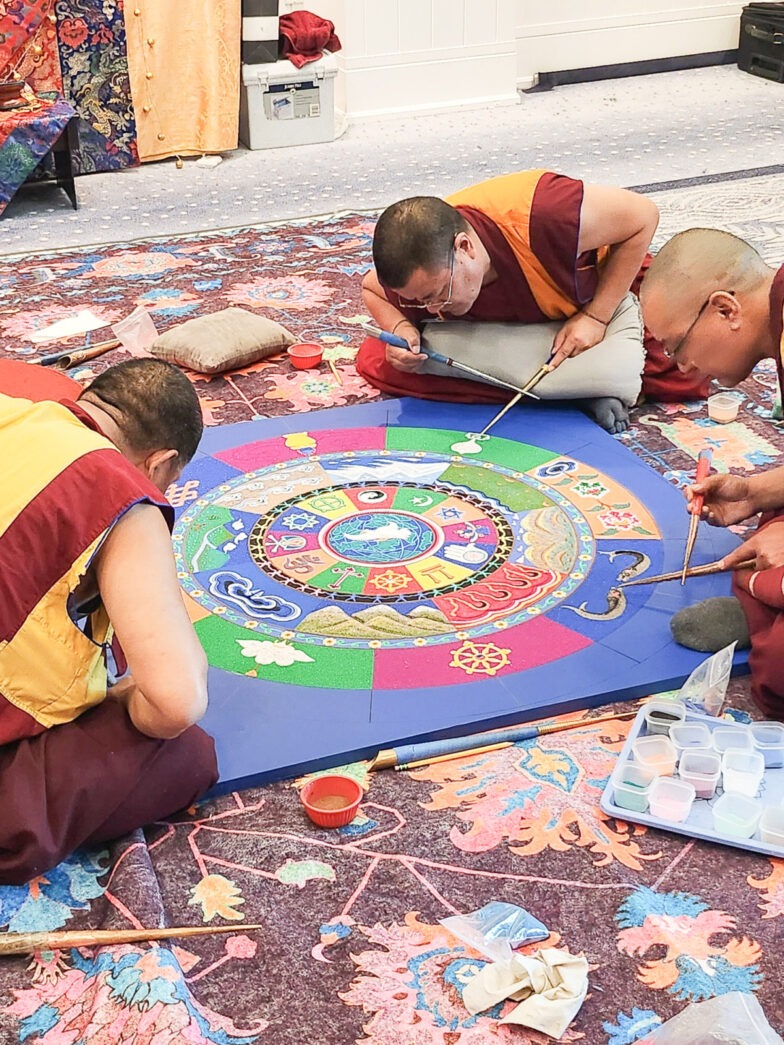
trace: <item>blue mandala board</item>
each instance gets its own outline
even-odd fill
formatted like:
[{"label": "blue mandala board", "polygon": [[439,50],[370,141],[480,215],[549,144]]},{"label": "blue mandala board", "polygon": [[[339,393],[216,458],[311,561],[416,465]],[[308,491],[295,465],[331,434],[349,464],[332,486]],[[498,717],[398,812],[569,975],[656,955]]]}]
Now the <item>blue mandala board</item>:
[{"label": "blue mandala board", "polygon": [[[618,581],[680,568],[688,522],[683,496],[629,450],[576,411],[538,405],[514,410],[481,442],[466,438],[492,418],[493,408],[402,400],[222,427],[206,432],[199,451],[170,496],[176,508],[175,554],[185,601],[210,663],[210,706],[202,725],[216,738],[220,771],[219,792],[372,757],[380,748],[491,728],[678,687],[703,658],[672,643],[668,624],[673,613],[697,599],[730,592],[726,575],[619,590]],[[730,533],[701,525],[694,564],[719,558],[737,542]]]}]

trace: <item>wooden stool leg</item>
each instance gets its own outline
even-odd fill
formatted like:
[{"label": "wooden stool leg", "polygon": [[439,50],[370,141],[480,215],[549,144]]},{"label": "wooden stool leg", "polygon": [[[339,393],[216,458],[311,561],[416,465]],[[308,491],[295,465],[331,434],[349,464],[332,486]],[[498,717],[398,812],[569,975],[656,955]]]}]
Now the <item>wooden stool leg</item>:
[{"label": "wooden stool leg", "polygon": [[58,186],[64,190],[70,200],[74,210],[78,210],[78,206],[72,162],[73,150],[76,143],[76,118],[71,118],[52,151]]}]

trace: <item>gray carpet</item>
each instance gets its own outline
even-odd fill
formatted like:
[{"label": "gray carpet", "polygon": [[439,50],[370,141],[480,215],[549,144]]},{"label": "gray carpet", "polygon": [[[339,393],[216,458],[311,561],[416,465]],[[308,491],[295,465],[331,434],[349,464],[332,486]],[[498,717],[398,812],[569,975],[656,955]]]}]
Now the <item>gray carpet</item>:
[{"label": "gray carpet", "polygon": [[218,168],[206,169],[189,159],[179,171],[171,160],[127,171],[82,177],[76,182],[82,209],[73,213],[64,194],[53,186],[32,189],[12,202],[0,224],[0,251],[13,253],[235,226],[344,210],[380,208],[403,196],[421,193],[443,194],[486,177],[530,167],[547,167],[591,181],[634,186],[768,167],[784,161],[784,86],[745,74],[732,65],[556,88],[551,92],[525,95],[520,104],[437,115],[367,120],[351,125],[342,137],[331,143],[252,152],[241,149],[227,155]]}]

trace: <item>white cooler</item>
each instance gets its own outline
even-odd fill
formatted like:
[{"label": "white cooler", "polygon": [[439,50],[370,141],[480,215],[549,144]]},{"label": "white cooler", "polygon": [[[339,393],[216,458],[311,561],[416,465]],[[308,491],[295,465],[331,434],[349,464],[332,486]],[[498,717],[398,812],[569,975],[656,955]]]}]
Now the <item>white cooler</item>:
[{"label": "white cooler", "polygon": [[288,60],[255,65],[243,65],[240,107],[240,140],[252,150],[332,141],[336,137],[334,89],[337,67],[334,55],[324,52],[323,57],[298,69]]}]

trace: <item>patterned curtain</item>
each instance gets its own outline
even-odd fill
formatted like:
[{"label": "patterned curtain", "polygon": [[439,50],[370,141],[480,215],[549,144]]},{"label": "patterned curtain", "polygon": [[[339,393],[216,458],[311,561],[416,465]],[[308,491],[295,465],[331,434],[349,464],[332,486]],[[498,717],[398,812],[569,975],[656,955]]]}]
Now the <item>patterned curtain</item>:
[{"label": "patterned curtain", "polygon": [[65,96],[76,108],[78,116],[78,150],[73,160],[76,173],[106,171],[138,164],[135,120],[129,80],[122,0],[56,0],[57,33]]},{"label": "patterned curtain", "polygon": [[140,160],[154,160],[169,156],[228,151],[236,148],[238,132],[241,22],[241,0],[189,0],[185,18],[182,5],[161,0],[130,0],[124,5],[131,87],[136,110]]}]

